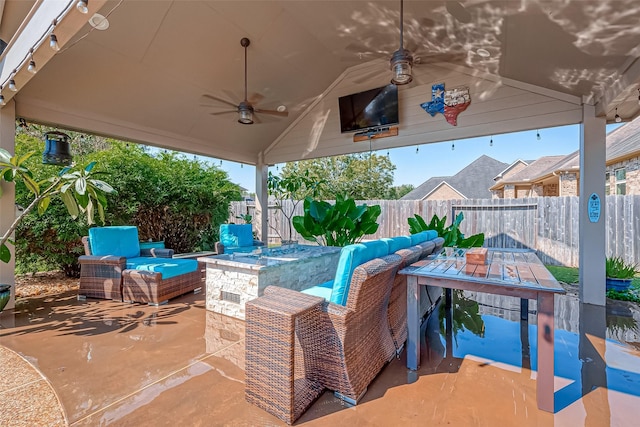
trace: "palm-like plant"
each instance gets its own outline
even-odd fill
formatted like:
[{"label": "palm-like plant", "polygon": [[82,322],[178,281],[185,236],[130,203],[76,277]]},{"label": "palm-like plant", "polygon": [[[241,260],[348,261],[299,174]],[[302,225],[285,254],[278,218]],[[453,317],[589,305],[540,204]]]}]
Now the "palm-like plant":
[{"label": "palm-like plant", "polygon": [[[72,218],[76,219],[81,213],[86,214],[86,218],[89,225],[94,224],[95,213],[97,209],[100,221],[104,224],[104,210],[107,205],[106,194],[116,192],[107,182],[95,178],[100,173],[94,171],[95,161],[83,167],[74,166],[63,168],[58,174],[40,182],[35,181],[32,173],[25,165],[25,161],[31,157],[36,152],[31,152],[19,157],[13,156],[4,149],[0,149],[0,180],[8,182],[15,182],[22,181],[34,197],[30,204],[17,216],[12,224],[4,233],[0,239],[0,260],[7,263],[11,258],[11,254],[6,244],[8,242],[12,243],[9,238],[25,215],[37,207],[38,213],[43,214],[47,209],[53,197],[59,196],[62,200]],[[0,186],[0,198],[3,190]]]}]

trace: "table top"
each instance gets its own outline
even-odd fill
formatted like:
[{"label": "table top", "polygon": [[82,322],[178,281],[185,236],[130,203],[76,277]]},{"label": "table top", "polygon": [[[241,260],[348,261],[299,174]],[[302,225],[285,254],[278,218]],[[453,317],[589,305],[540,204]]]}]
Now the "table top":
[{"label": "table top", "polygon": [[401,270],[399,274],[436,279],[474,283],[495,286],[514,287],[539,292],[564,293],[566,292],[533,252],[498,249],[489,248],[486,264],[468,264],[463,252],[458,253],[462,256],[447,256],[443,255],[431,256]]}]

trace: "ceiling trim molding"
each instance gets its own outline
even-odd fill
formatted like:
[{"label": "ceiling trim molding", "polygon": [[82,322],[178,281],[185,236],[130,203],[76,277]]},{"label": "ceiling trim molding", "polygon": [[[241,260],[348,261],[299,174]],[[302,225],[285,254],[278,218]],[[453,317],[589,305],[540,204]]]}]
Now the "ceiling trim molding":
[{"label": "ceiling trim molding", "polygon": [[186,136],[135,125],[134,123],[93,116],[75,111],[62,111],[56,106],[37,101],[31,103],[20,100],[16,103],[16,116],[24,118],[29,121],[80,132],[84,132],[125,141],[155,146],[164,149],[175,150],[178,146],[183,151],[205,156],[218,158],[223,160],[239,162],[249,165],[255,165],[257,159],[247,154],[237,153],[217,147],[215,153],[206,149],[213,147],[210,141],[186,137]]}]

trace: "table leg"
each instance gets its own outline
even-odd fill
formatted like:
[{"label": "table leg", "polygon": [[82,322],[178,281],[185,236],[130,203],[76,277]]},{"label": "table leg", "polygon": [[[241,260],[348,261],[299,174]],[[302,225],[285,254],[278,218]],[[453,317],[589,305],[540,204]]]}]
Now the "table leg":
[{"label": "table leg", "polygon": [[537,394],[537,400],[538,408],[545,411],[554,413],[554,295],[549,293],[538,293],[537,302],[538,316],[537,314],[538,346]]},{"label": "table leg", "polygon": [[446,309],[450,309],[452,306],[452,289],[450,288],[445,288],[445,307]]},{"label": "table leg", "polygon": [[528,320],[528,311],[529,303],[528,299],[524,298],[521,298],[521,314],[520,318],[523,322],[524,321]]},{"label": "table leg", "polygon": [[407,330],[408,334],[407,341],[407,369],[416,370],[419,368],[420,353],[420,331],[419,318],[420,296],[418,281],[417,276],[407,276]]}]

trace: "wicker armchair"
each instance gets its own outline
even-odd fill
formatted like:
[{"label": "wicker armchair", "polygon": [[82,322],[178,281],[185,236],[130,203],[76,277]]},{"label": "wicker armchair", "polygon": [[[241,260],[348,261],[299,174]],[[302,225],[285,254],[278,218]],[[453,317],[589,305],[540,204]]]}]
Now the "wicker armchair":
[{"label": "wicker armchair", "polygon": [[[393,254],[380,258],[376,258],[355,268],[351,281],[347,305],[342,306],[328,302],[324,302],[314,321],[314,328],[306,328],[296,331],[304,356],[304,366],[306,378],[336,392],[336,394],[347,402],[355,404],[366,391],[368,386],[395,352],[388,325],[387,310],[392,285],[401,261],[400,255]],[[291,299],[293,291],[277,287],[267,287],[264,293],[272,298],[276,296],[285,299]],[[247,317],[247,329],[251,330],[254,319]]]}]

